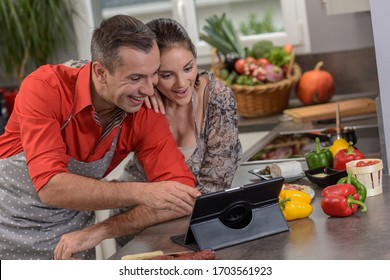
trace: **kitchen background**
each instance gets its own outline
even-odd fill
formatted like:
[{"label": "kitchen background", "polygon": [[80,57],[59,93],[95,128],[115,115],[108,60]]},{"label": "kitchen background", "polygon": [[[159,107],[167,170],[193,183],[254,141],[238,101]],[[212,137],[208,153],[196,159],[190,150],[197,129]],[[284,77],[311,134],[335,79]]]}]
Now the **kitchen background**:
[{"label": "kitchen background", "polygon": [[[386,34],[385,25],[371,20],[373,11],[382,20],[388,21],[385,11],[390,9],[390,3],[384,3],[378,0],[371,0],[371,12],[369,0],[216,0],[80,0],[75,2],[79,16],[74,18],[76,39],[67,44],[67,50],[60,51],[57,57],[52,59],[49,63],[61,63],[71,58],[76,59],[90,59],[89,48],[90,38],[93,30],[100,22],[105,17],[121,13],[127,13],[141,19],[145,22],[153,18],[163,16],[176,18],[187,28],[198,48],[199,64],[201,68],[210,69],[210,47],[199,39],[199,33],[204,25],[204,19],[213,14],[221,14],[225,12],[237,25],[242,21],[248,19],[249,15],[254,12],[261,18],[271,10],[278,32],[245,36],[241,37],[244,44],[250,46],[255,42],[262,39],[272,40],[276,44],[292,43],[296,53],[296,60],[304,72],[312,69],[318,61],[322,60],[325,64],[323,69],[329,71],[334,77],[336,90],[333,100],[366,96],[375,98],[379,96],[378,67],[388,70],[390,63],[384,65],[384,60],[378,63],[374,41],[373,23],[378,35]],[[279,115],[258,119],[250,119],[240,118],[240,137],[245,150],[264,136],[279,122]],[[375,44],[380,47],[382,58],[390,47],[382,35],[375,38]],[[0,87],[12,87],[17,84],[14,79],[7,78],[0,68]],[[290,107],[302,106],[292,90],[290,97]],[[6,113],[3,107],[0,117],[0,133],[2,133],[6,120]],[[384,89],[390,89],[386,76],[382,73],[381,77],[385,84]],[[101,258],[107,257],[111,253],[109,248],[108,252],[101,252]]]},{"label": "kitchen background", "polygon": [[[272,24],[275,32],[241,36],[242,41],[245,46],[250,46],[255,42],[265,39],[273,41],[277,46],[292,42],[296,55],[296,60],[304,72],[312,69],[319,60],[324,61],[323,69],[328,71],[333,75],[336,91],[333,100],[366,96],[376,98],[379,94],[378,78],[369,0],[293,0],[185,0],[83,0],[74,2],[78,15],[74,19],[75,39],[68,43],[66,50],[62,50],[50,63],[61,63],[71,58],[90,59],[89,49],[90,39],[93,29],[98,26],[103,18],[122,13],[133,15],[145,22],[157,17],[172,17],[177,19],[185,26],[198,48],[198,62],[201,68],[210,69],[210,46],[199,38],[199,33],[203,32],[203,27],[207,18],[215,14],[219,15],[225,12],[237,28],[244,22],[248,22],[249,16],[254,15],[259,22],[269,14],[272,19]],[[253,119],[240,118],[240,136],[244,151],[263,137],[279,122],[279,115],[269,117]],[[8,79],[0,70],[0,87],[14,87],[16,83],[14,79]],[[291,107],[303,106],[296,98],[294,90],[291,91],[289,105]],[[4,104],[0,118],[0,133],[2,133],[7,119]]]},{"label": "kitchen background", "polygon": [[[248,20],[249,16],[256,10],[255,16],[260,19],[270,12],[277,32],[241,36],[244,45],[250,46],[255,42],[262,39],[272,40],[276,44],[292,43],[297,54],[296,61],[301,67],[303,71],[311,70],[320,59],[325,62],[323,69],[329,71],[334,76],[336,91],[334,99],[341,98],[357,96],[377,96],[379,91],[371,18],[368,0],[297,0],[293,1],[287,0],[192,0],[188,1],[176,0],[83,0],[75,2],[79,16],[74,19],[76,39],[69,43],[66,50],[61,51],[50,63],[60,63],[71,58],[90,59],[89,50],[90,37],[94,27],[98,26],[102,19],[120,13],[126,13],[136,16],[145,22],[156,17],[164,16],[177,18],[187,28],[198,48],[198,60],[200,67],[210,69],[210,46],[199,39],[199,34],[205,24],[205,19],[214,14],[221,14],[225,12],[238,28],[239,24]],[[256,120],[257,126],[242,126],[241,132],[267,131],[272,128],[275,123],[275,117],[268,120]],[[5,77],[0,71],[0,87],[10,87],[15,85],[15,81]],[[302,106],[297,100],[293,91],[290,96],[290,107]],[[4,113],[0,126],[0,133],[5,122]],[[254,120],[242,120],[242,124],[246,122]]]}]

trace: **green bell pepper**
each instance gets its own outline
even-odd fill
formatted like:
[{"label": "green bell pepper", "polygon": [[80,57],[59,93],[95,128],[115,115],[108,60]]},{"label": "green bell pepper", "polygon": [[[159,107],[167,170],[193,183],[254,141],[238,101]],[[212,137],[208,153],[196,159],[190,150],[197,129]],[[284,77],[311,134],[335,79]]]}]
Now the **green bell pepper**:
[{"label": "green bell pepper", "polygon": [[309,169],[313,169],[321,167],[325,167],[332,168],[333,166],[333,156],[329,148],[322,148],[321,150],[320,140],[317,136],[315,140],[316,144],[316,149],[305,156],[306,161]]},{"label": "green bell pepper", "polygon": [[361,202],[365,202],[367,195],[367,190],[366,188],[359,180],[352,176],[352,172],[348,172],[348,176],[346,177],[341,178],[337,183],[338,184],[349,184],[353,185],[356,190],[357,194],[359,195],[359,199]]}]

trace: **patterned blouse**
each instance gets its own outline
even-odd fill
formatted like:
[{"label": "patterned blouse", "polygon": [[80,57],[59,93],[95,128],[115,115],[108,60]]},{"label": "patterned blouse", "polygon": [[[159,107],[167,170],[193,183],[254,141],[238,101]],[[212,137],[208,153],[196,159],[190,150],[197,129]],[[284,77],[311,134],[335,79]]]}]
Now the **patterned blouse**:
[{"label": "patterned blouse", "polygon": [[[197,147],[192,155],[186,162],[197,180],[197,187],[200,192],[207,193],[230,188],[236,169],[241,158],[242,150],[241,144],[239,139],[237,109],[236,103],[233,92],[226,84],[216,79],[212,73],[207,71],[200,71],[200,76],[208,77],[209,81],[209,98],[204,119],[199,141],[202,148]],[[203,149],[204,155],[200,154]]]}]

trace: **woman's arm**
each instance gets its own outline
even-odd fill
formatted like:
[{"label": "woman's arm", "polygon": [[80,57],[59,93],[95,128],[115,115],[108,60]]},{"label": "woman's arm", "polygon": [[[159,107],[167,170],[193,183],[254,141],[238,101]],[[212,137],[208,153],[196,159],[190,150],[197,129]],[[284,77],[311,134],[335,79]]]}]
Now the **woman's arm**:
[{"label": "woman's arm", "polygon": [[[198,188],[202,193],[206,193],[225,189],[230,187],[239,162],[241,158],[242,150],[241,144],[239,139],[237,109],[236,102],[233,93],[229,87],[223,83],[216,81],[210,83],[210,99],[208,103],[207,115],[204,140],[205,145],[204,150],[204,157],[199,176],[197,177]],[[211,81],[215,80],[212,77]]]}]

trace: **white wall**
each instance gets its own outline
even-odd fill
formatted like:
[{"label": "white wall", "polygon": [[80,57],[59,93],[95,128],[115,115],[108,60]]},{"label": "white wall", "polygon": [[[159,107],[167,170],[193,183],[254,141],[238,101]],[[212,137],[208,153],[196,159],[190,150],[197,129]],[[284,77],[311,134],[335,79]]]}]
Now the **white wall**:
[{"label": "white wall", "polygon": [[94,9],[94,5],[92,3],[93,0],[79,0],[75,2],[75,3],[78,16],[75,16],[73,20],[74,22],[76,39],[77,55],[68,59],[78,59],[89,60],[91,59],[90,46],[90,41],[97,22],[101,20],[101,16],[96,13]]},{"label": "white wall", "polygon": [[385,157],[385,168],[384,172],[388,174],[388,164],[390,161],[390,149],[386,149],[385,147],[390,147],[390,111],[387,111],[390,105],[390,78],[390,38],[389,33],[390,19],[389,15],[390,7],[390,1],[378,0],[371,0],[370,3],[371,8],[372,24],[375,46],[380,94],[380,110],[382,113],[378,117],[379,124],[382,128],[382,136],[385,138],[380,140],[384,142],[384,146],[382,148],[382,157]]}]

